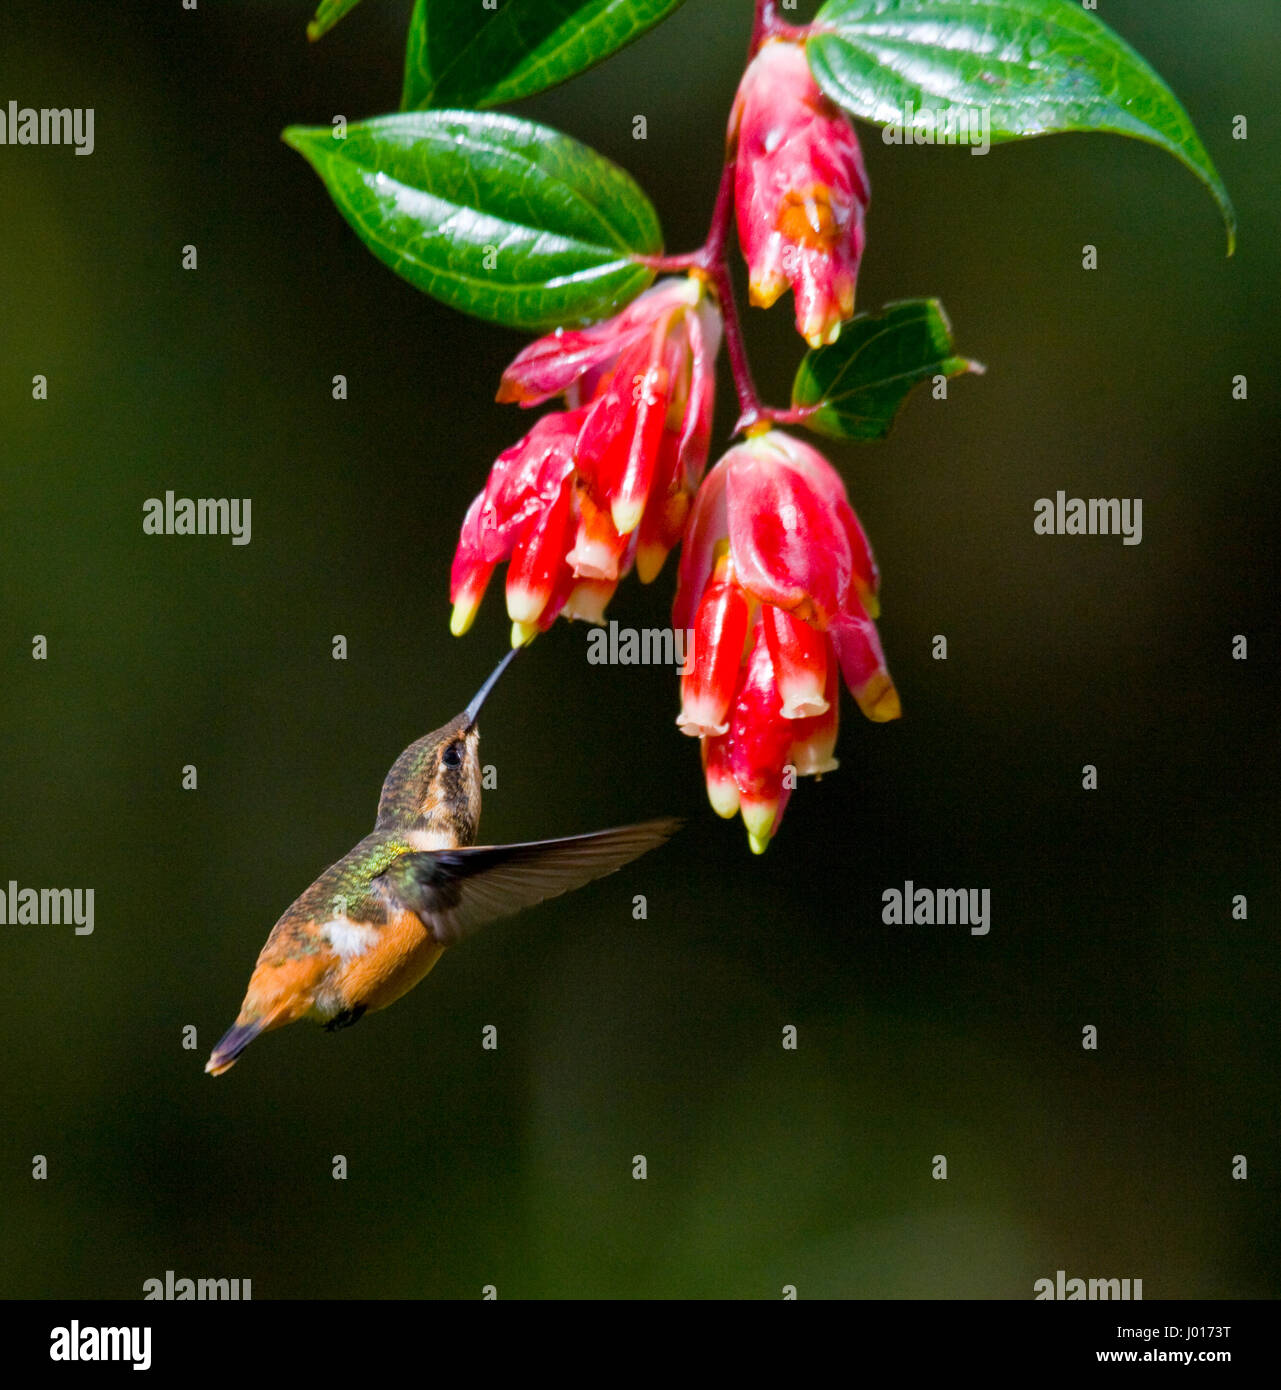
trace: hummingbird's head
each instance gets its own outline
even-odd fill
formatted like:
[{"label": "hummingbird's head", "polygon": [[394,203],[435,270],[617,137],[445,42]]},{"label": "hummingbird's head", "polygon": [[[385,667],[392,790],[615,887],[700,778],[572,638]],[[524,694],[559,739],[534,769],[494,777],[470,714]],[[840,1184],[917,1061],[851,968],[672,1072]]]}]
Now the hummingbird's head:
[{"label": "hummingbird's head", "polygon": [[506,656],[465,710],[448,724],[416,741],[402,752],[385,779],[375,828],[425,831],[440,838],[440,847],[466,846],[475,843],[481,807],[482,775],[479,754],[478,715],[485,699],[516,651]]}]

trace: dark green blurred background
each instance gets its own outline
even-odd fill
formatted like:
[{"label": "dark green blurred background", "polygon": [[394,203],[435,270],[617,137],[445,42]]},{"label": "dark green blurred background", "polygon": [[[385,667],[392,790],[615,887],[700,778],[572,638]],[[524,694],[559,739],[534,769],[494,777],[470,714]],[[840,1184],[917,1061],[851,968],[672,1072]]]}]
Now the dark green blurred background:
[{"label": "dark green blurred background", "polygon": [[[1271,4],[1111,0],[1104,18],[1151,61],[1186,104],[1239,207],[1240,249],[1229,261],[1213,200],[1175,160],[1141,143],[1079,135],[969,152],[888,147],[863,128],[873,195],[859,303],[937,294],[985,375],[913,398],[887,445],[832,448],[884,572],[882,637],[906,710],[898,725],[869,726],[845,697],[838,774],[800,789],[763,860],[705,805],[695,745],[676,732],[677,684],[669,670],[587,665],[585,627],[560,624],[515,665],[488,708],[482,752],[500,771],[481,826],[486,840],[562,834],[674,811],[691,821],[677,841],[613,879],[480,934],[395,1008],[335,1037],[297,1026],[262,1040],[219,1082],[201,1073],[278,912],[371,826],[381,778],[402,746],[460,710],[507,643],[499,588],[464,641],[448,636],[447,574],[458,523],[492,460],[531,420],[492,402],[500,369],[526,340],[436,306],[374,262],[279,130],[395,109],[408,0],[368,0],[318,46],[304,40],[311,4],[8,3],[0,24],[0,101],[96,108],[96,152],[0,146],[0,439],[3,443],[4,799],[0,885],[94,887],[97,930],[5,926],[0,1291],[9,1296],[137,1297],[150,1276],[251,1277],[255,1298],[318,1296],[693,1296],[1029,1297],[1041,1276],[1141,1277],[1147,1298],[1278,1293],[1276,461],[1277,11]],[[631,170],[655,200],[672,251],[701,240],[750,19],[747,0],[692,0],[673,20],[601,68],[520,108],[587,140]],[[1056,491],[1144,498],[1143,543],[1034,536],[1033,502]],[[165,493],[253,498],[253,543],[143,536],[142,502]],[[881,892],[903,882],[992,889],[992,933],[881,924]],[[788,301],[746,324],[762,389],[781,400],[801,352]],[[674,566],[653,587],[624,584],[610,615],[632,626],[665,622]],[[718,442],[733,418],[724,382]]]}]

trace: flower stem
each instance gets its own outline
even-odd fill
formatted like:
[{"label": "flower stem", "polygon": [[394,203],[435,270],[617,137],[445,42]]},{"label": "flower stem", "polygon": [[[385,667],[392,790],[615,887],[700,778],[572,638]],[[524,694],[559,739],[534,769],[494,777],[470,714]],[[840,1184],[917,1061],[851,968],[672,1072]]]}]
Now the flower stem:
[{"label": "flower stem", "polygon": [[720,304],[724,328],[726,349],[740,409],[740,417],[733,433],[746,428],[760,417],[760,406],[748,360],[728,265],[727,247],[732,216],[736,161],[732,150],[723,168],[706,241],[696,256],[698,267],[706,276]]},{"label": "flower stem", "polygon": [[727,262],[723,257],[707,268],[707,273],[721,306],[726,349],[739,405],[740,414],[732,432],[733,436],[748,429],[762,418],[763,410],[757,394],[748,359]]},{"label": "flower stem", "polygon": [[631,260],[659,273],[679,273],[702,267],[701,251],[678,255],[660,255],[656,256],[640,255],[632,255]]},{"label": "flower stem", "polygon": [[808,420],[820,407],[816,405],[795,406],[787,409],[779,409],[771,407],[762,407],[761,414],[773,424],[801,424]]},{"label": "flower stem", "polygon": [[753,27],[749,44],[749,59],[754,56],[769,31],[770,25],[777,20],[773,0],[755,0],[755,9]]},{"label": "flower stem", "polygon": [[[724,328],[725,346],[740,410],[731,438],[762,423],[802,423],[813,411],[813,407],[776,408],[763,405],[757,393],[748,358],[728,264],[728,244],[734,209],[733,204],[737,154],[737,138],[731,138],[717,191],[706,240],[696,252],[674,256],[634,257],[637,261],[658,272],[702,272],[720,303]],[[764,42],[772,38],[802,38],[807,29],[791,25],[779,20],[775,0],[755,0],[755,11],[748,55],[749,63]]]},{"label": "flower stem", "polygon": [[757,0],[756,14],[754,23],[750,53],[753,57],[761,45],[769,39],[782,38],[797,42],[803,42],[806,36],[815,29],[812,25],[793,25],[779,19],[776,0]]}]

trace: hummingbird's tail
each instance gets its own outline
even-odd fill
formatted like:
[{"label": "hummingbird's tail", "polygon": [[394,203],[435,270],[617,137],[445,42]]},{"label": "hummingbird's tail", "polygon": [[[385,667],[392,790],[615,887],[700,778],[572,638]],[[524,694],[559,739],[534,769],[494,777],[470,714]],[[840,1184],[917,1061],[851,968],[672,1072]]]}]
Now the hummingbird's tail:
[{"label": "hummingbird's tail", "polygon": [[319,952],[295,957],[273,955],[257,964],[235,1022],[218,1043],[206,1064],[205,1072],[217,1076],[229,1069],[248,1045],[260,1034],[293,1022],[309,1013],[318,983],[323,979],[328,958]]},{"label": "hummingbird's tail", "polygon": [[206,1072],[215,1076],[221,1075],[231,1067],[244,1050],[267,1026],[267,1019],[260,1018],[250,1022],[237,1022],[226,1032],[213,1051],[205,1067]]}]

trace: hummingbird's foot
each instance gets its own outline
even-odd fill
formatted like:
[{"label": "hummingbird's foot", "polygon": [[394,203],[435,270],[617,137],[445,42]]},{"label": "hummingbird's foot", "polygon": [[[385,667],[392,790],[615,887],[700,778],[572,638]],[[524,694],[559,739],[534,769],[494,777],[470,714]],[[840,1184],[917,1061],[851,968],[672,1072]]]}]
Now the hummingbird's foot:
[{"label": "hummingbird's foot", "polygon": [[364,1015],[367,1006],[361,1004],[338,1014],[324,1025],[326,1031],[337,1031],[354,1025]]}]

